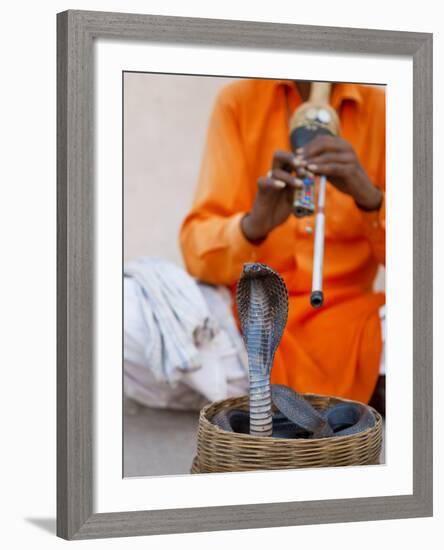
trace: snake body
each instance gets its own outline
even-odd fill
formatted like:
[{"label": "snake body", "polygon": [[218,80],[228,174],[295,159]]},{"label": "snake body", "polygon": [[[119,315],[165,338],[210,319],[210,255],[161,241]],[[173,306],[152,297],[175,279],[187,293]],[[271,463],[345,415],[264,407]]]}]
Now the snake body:
[{"label": "snake body", "polygon": [[255,263],[244,265],[243,273],[237,286],[236,299],[241,329],[247,350],[249,366],[250,425],[250,434],[268,436],[272,434],[272,407],[270,383],[270,373],[275,353],[287,321],[288,309],[288,295],[284,281],[266,265]]},{"label": "snake body", "polygon": [[265,264],[257,263],[245,264],[237,286],[236,298],[239,320],[248,355],[249,369],[249,396],[250,408],[249,412],[237,409],[222,410],[212,418],[212,422],[221,429],[232,432],[245,433],[255,436],[269,436],[285,438],[318,438],[351,435],[369,429],[375,425],[375,417],[368,406],[354,402],[336,404],[323,411],[318,411],[301,395],[286,386],[270,384],[270,377],[274,356],[286,324],[288,313],[288,294],[285,283],[278,273]]}]

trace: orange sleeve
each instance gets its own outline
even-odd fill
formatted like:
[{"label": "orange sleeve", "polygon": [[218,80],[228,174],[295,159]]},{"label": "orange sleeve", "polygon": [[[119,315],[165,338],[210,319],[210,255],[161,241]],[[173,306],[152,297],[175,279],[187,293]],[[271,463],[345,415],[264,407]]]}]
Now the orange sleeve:
[{"label": "orange sleeve", "polygon": [[235,99],[229,86],[224,88],[217,98],[211,115],[199,177],[192,208],[182,224],[180,231],[180,245],[187,270],[193,276],[205,282],[230,286],[236,282],[240,275],[244,263],[256,259],[259,246],[253,245],[244,236],[240,227],[240,221],[243,215],[250,210],[255,189],[249,174],[239,127],[240,117]]},{"label": "orange sleeve", "polygon": [[386,233],[385,220],[386,200],[385,193],[383,190],[383,198],[379,210],[370,212],[361,211],[364,219],[366,233],[371,245],[375,257],[378,262],[379,263],[385,266],[385,245]]},{"label": "orange sleeve", "polygon": [[[378,124],[375,132],[370,141],[374,143],[378,161],[378,169],[373,182],[383,193],[383,198],[380,208],[376,211],[368,212],[361,210],[364,222],[366,235],[370,242],[374,256],[379,264],[385,265],[386,233],[386,196],[385,192],[386,184],[386,160],[385,138],[386,134],[385,127],[385,96],[380,96],[380,101],[375,104],[372,114]],[[379,150],[375,147],[380,144]]]}]

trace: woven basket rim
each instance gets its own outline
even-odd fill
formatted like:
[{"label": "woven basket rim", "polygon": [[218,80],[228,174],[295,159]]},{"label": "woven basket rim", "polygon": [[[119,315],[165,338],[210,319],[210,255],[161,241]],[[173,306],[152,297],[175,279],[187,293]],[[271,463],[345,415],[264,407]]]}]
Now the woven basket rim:
[{"label": "woven basket rim", "polygon": [[[208,416],[208,409],[219,407],[230,402],[243,401],[249,401],[249,396],[245,394],[240,396],[232,397],[220,400],[207,404],[201,409],[200,414],[199,421],[207,425],[208,428],[218,433],[241,440],[262,443],[266,442],[272,444],[275,442],[297,443],[299,445],[310,445],[316,442],[324,442],[333,440],[336,442],[353,439],[358,436],[361,437],[375,430],[382,421],[380,413],[370,406],[366,405],[371,411],[375,418],[375,425],[360,432],[341,436],[318,438],[278,438],[258,436],[253,435],[227,431],[220,428],[211,422],[211,417]],[[345,398],[313,393],[303,393],[302,396],[307,398],[333,400],[341,403],[345,402],[359,404],[364,404],[361,402]]]}]

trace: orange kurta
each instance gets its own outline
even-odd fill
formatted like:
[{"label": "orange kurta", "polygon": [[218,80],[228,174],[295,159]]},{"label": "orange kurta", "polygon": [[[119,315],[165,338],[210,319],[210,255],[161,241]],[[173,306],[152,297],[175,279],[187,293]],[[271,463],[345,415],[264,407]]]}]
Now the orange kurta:
[{"label": "orange kurta", "polygon": [[[379,211],[369,213],[358,209],[352,198],[327,183],[324,270],[324,305],[315,311],[311,306],[310,299],[314,234],[307,233],[307,225],[313,225],[314,219],[289,217],[286,222],[272,231],[260,245],[254,245],[245,238],[240,228],[241,217],[250,210],[256,193],[258,177],[269,172],[274,152],[278,149],[289,150],[289,115],[302,102],[293,81],[241,80],[229,84],[219,93],[211,116],[198,184],[192,209],[181,226],[180,241],[185,262],[190,274],[208,283],[227,285],[233,290],[245,262],[258,261],[269,265],[283,276],[289,292],[289,315],[286,329],[276,354],[271,376],[272,382],[286,384],[299,391],[342,396],[367,402],[370,398],[378,376],[382,343],[378,310],[385,301],[385,294],[372,292],[372,287],[378,264],[385,264],[385,197]],[[351,84],[336,84],[333,89],[331,103],[340,116],[342,137],[352,144],[365,170],[374,184],[385,190],[385,98],[383,89]]]}]

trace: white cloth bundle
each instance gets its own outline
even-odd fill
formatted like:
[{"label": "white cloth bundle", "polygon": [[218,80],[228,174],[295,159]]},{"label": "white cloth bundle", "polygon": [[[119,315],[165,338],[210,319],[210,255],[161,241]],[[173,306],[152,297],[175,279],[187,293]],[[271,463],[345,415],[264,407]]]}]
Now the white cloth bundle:
[{"label": "white cloth bundle", "polygon": [[157,379],[172,382],[177,381],[181,376],[181,371],[189,371],[200,367],[200,359],[197,346],[212,338],[218,327],[211,321],[207,306],[193,279],[175,265],[165,261],[153,258],[141,258],[127,264],[124,273],[125,277],[131,277],[137,283],[140,305],[146,325],[144,337],[146,344],[143,353],[144,357],[130,355],[134,348],[128,350],[129,354],[126,358],[138,362],[149,362],[151,370]]},{"label": "white cloth bundle", "polygon": [[248,383],[248,362],[244,346],[231,311],[231,296],[226,288],[199,284],[182,269],[167,261],[154,258],[140,258],[125,265],[124,296],[124,329],[125,391],[128,396],[149,406],[183,408],[199,408],[205,400],[211,401],[246,392]]}]

